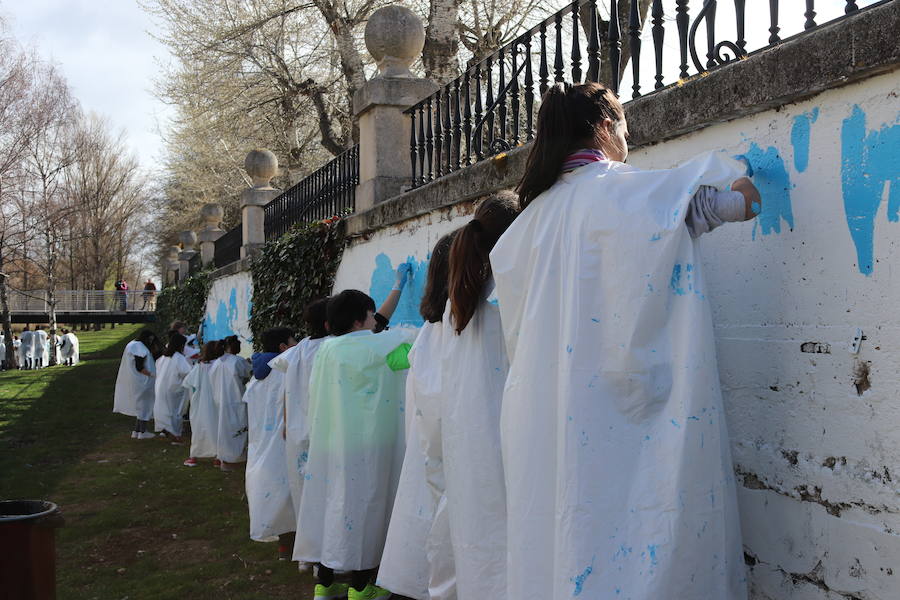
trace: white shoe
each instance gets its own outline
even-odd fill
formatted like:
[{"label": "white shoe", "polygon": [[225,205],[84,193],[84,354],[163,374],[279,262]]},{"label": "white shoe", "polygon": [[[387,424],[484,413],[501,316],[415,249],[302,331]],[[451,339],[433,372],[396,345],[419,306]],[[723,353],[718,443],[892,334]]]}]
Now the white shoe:
[{"label": "white shoe", "polygon": [[131,434],[131,438],[133,439],[137,439],[139,434],[137,431],[132,431]]},{"label": "white shoe", "polygon": [[156,437],[155,433],[149,432],[142,432],[138,434],[137,439],[151,439]]}]

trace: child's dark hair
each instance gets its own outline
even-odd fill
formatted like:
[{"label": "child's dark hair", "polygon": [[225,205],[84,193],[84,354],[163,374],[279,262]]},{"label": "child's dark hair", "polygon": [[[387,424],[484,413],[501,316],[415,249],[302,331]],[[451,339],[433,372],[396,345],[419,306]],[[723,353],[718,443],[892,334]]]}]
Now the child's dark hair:
[{"label": "child's dark hair", "polygon": [[236,335],[228,336],[222,340],[222,349],[223,353],[228,352],[232,354],[238,354],[240,351],[240,341]]},{"label": "child's dark hair", "polygon": [[208,363],[213,361],[222,355],[220,349],[222,343],[218,340],[214,340],[206,343],[201,350],[199,357],[200,362]]},{"label": "child's dark hair", "polygon": [[448,292],[454,327],[457,333],[461,333],[473,316],[482,298],[484,286],[491,274],[489,254],[496,242],[514,220],[518,212],[516,195],[509,191],[501,191],[490,196],[479,205],[472,220],[465,226],[460,229],[452,243],[449,256]]},{"label": "child's dark hair", "polygon": [[597,126],[607,118],[617,123],[624,118],[624,109],[613,91],[602,84],[592,82],[573,86],[557,84],[548,89],[542,99],[536,126],[536,135],[526,164],[525,173],[516,190],[519,195],[520,208],[524,208],[541,193],[550,188],[559,176],[563,164],[570,153],[581,148],[594,146],[597,139],[606,135],[605,131]]},{"label": "child's dark hair", "polygon": [[306,324],[309,335],[312,339],[319,339],[327,336],[329,331],[326,324],[327,320],[327,313],[329,298],[325,297],[310,302],[305,308],[303,317]]},{"label": "child's dark hair", "polygon": [[352,289],[343,291],[329,299],[327,307],[327,319],[331,333],[336,336],[344,335],[352,330],[356,322],[364,322],[367,318],[368,311],[375,311],[376,307],[373,299],[362,291]]},{"label": "child's dark hair", "polygon": [[148,329],[144,329],[137,336],[136,341],[138,341],[145,345],[153,357],[157,358],[162,354],[164,349],[162,344],[156,334],[152,331]]},{"label": "child's dark hair", "polygon": [[290,328],[284,327],[274,327],[264,331],[261,335],[262,348],[263,352],[281,352],[280,346],[283,342],[287,346],[289,338],[293,337],[293,332]]},{"label": "child's dark hair", "polygon": [[455,230],[440,238],[433,248],[429,262],[426,282],[420,306],[420,313],[425,320],[431,323],[441,322],[448,298],[449,253],[451,245],[459,230]]},{"label": "child's dark hair", "polygon": [[186,343],[187,338],[179,333],[173,331],[168,333],[169,342],[163,354],[164,356],[171,357],[176,353],[183,353]]}]

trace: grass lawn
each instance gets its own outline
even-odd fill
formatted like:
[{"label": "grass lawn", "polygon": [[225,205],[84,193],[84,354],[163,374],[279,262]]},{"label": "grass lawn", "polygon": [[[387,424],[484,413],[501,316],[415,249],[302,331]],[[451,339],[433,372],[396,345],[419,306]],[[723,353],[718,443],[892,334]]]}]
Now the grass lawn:
[{"label": "grass lawn", "polygon": [[137,326],[123,326],[110,330],[80,333],[82,363],[76,366],[0,373],[0,499],[47,499],[60,505],[67,523],[57,535],[58,596],[61,600],[278,598],[303,599],[312,597],[313,580],[309,574],[298,574],[295,563],[276,561],[277,545],[252,542],[248,537],[249,523],[242,471],[223,473],[204,461],[195,469],[181,466],[189,448],[173,446],[160,439],[137,441],[130,439],[133,419],[111,412],[114,386],[123,346],[137,332]]}]

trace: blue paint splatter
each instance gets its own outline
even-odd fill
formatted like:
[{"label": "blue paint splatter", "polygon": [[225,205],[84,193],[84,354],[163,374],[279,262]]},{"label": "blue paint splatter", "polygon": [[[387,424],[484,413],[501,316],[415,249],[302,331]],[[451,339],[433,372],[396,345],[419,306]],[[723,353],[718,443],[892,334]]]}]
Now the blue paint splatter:
[{"label": "blue paint splatter", "polygon": [[809,154],[811,126],[817,119],[819,114],[819,108],[814,108],[813,110],[794,117],[791,133],[791,142],[793,147],[794,159],[794,166],[798,172],[804,172],[808,166],[809,160]]},{"label": "blue paint splatter", "polygon": [[600,319],[596,318],[591,318],[592,322],[599,323],[600,321]]},{"label": "blue paint splatter", "polygon": [[672,275],[670,281],[670,288],[672,292],[678,295],[685,295],[685,290],[681,286],[682,264],[676,263],[673,268]]},{"label": "blue paint splatter", "polygon": [[[239,317],[238,313],[237,292],[237,288],[232,288],[227,302],[220,300],[214,316],[210,314],[206,314],[201,325],[202,337],[205,341],[214,340],[219,340],[232,335],[239,335],[243,341],[248,342],[253,341],[240,336],[234,329]],[[246,317],[249,321],[249,308]],[[244,294],[250,293],[248,288]]]},{"label": "blue paint splatter", "polygon": [[655,566],[658,564],[657,555],[657,551],[658,545],[647,545],[647,549],[651,563],[651,565]]},{"label": "blue paint splatter", "polygon": [[650,239],[651,242],[659,241],[661,238],[661,234],[659,233],[655,233]]},{"label": "blue paint splatter", "polygon": [[573,352],[573,348],[571,345],[567,345],[566,349],[567,353],[571,353]]},{"label": "blue paint splatter", "polygon": [[687,418],[689,419],[688,420],[700,421],[699,417],[695,416],[691,416]]},{"label": "blue paint splatter", "polygon": [[582,593],[584,584],[587,578],[589,577],[593,570],[593,564],[594,560],[592,558],[592,562],[581,574],[569,579],[575,584],[573,596],[577,596]]},{"label": "blue paint splatter", "polygon": [[760,192],[763,202],[753,230],[752,239],[756,238],[757,226],[764,236],[773,233],[781,233],[781,221],[786,222],[789,228],[793,230],[794,224],[790,192],[794,187],[790,180],[784,161],[775,147],[769,146],[766,150],[762,150],[756,143],[752,143],[745,157],[750,162],[754,172],[754,181]]},{"label": "blue paint splatter", "polygon": [[875,218],[882,200],[886,186],[890,186],[887,213],[889,222],[898,222],[900,218],[900,128],[896,123],[875,131],[866,131],[866,115],[858,105],[854,105],[851,116],[843,121],[841,134],[842,154],[842,190],[847,224],[857,252],[858,270],[865,275],[871,275],[874,267],[874,239]]},{"label": "blue paint splatter", "polygon": [[[419,312],[419,305],[421,301],[427,276],[428,258],[422,261],[417,261],[411,256],[405,260],[411,265],[410,277],[401,295],[397,308],[390,321],[391,325],[405,324],[419,327],[424,324],[424,320]],[[385,253],[381,253],[375,257],[375,265],[370,282],[369,295],[374,299],[376,306],[380,306],[390,293],[394,285],[396,277],[396,266],[392,264],[391,260]]]},{"label": "blue paint splatter", "polygon": [[680,424],[674,419],[671,419],[670,421],[673,426],[677,428],[681,428]]}]

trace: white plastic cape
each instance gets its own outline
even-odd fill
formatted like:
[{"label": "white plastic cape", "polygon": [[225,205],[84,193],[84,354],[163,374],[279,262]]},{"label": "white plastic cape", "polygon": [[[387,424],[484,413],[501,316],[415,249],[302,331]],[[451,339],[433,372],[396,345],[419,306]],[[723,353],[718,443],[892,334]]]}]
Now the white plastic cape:
[{"label": "white plastic cape", "polygon": [[32,338],[34,357],[42,359],[41,365],[44,369],[49,366],[50,350],[48,342],[49,337],[46,331],[40,329],[35,331]]},{"label": "white plastic cape", "polygon": [[306,562],[320,562],[333,569],[356,571],[377,567],[380,562],[404,452],[403,412],[405,371],[394,372],[386,364],[386,356],[401,344],[414,340],[415,330],[400,328],[374,334],[369,331],[356,332],[330,339],[323,343],[316,357],[310,383],[310,438],[309,459],[302,492],[294,558]]},{"label": "white plastic cape", "polygon": [[77,337],[74,333],[70,332],[63,335],[60,340],[60,356],[63,361],[66,361],[71,358],[73,366],[79,363],[79,342]]},{"label": "white plastic cape", "polygon": [[270,361],[268,365],[284,374],[285,438],[284,446],[288,480],[295,516],[299,511],[305,471],[308,459],[309,437],[308,415],[309,407],[309,382],[316,354],[323,343],[329,337],[314,339],[307,337]]},{"label": "white plastic cape", "polygon": [[189,404],[189,412],[191,427],[191,439],[190,456],[197,458],[209,458],[217,456],[217,440],[219,416],[218,404],[213,394],[209,375],[212,364],[199,362],[194,365],[182,384],[188,391],[190,397]]},{"label": "white plastic cape", "polygon": [[246,474],[246,488],[250,519],[250,538],[256,541],[267,542],[278,540],[278,535],[295,530],[296,520],[287,477],[287,466],[282,435],[284,424],[283,400],[284,376],[281,371],[273,370],[263,380],[251,379],[243,396],[248,411],[248,444]]},{"label": "white plastic cape", "polygon": [[25,330],[20,335],[20,357],[22,360],[22,365],[24,368],[24,360],[34,358],[34,348],[33,344],[34,340],[34,332],[30,330]]},{"label": "white plastic cape", "polygon": [[225,354],[212,363],[209,374],[212,391],[219,405],[219,416],[217,436],[217,456],[220,460],[231,463],[243,461],[247,435],[247,416],[246,405],[242,400],[244,389],[244,380],[250,376],[251,370],[250,366],[244,358],[231,354]]},{"label": "white plastic cape", "polygon": [[746,587],[734,481],[718,377],[711,314],[697,248],[683,221],[690,199],[701,184],[724,188],[743,173],[735,161],[708,153],[672,170],[641,171],[620,163],[593,163],[565,175],[524,210],[490,253],[511,365],[503,400],[501,429],[508,502],[508,597],[520,600],[559,600],[570,597],[651,600],[674,597],[696,600],[744,600]]},{"label": "white plastic cape", "polygon": [[[407,376],[405,403],[406,445],[403,463],[378,576],[378,585],[397,594],[419,600],[437,600],[437,596],[428,594],[431,570],[427,547],[428,538],[434,522],[437,499],[428,486],[426,479],[426,458],[419,436],[417,415],[419,403],[436,404],[441,390],[441,372],[440,357],[442,324],[425,322],[409,353],[410,368]],[[452,551],[447,543],[447,557],[443,558],[452,565]]]},{"label": "white plastic cape", "polygon": [[145,370],[155,375],[156,370],[153,356],[142,342],[134,340],[126,344],[120,364],[114,392],[114,404],[113,411],[147,421],[152,418],[154,406],[154,383],[155,377],[144,375],[135,369],[135,357],[145,357]]},{"label": "white plastic cape", "polygon": [[176,436],[181,436],[183,425],[183,415],[190,397],[183,385],[183,381],[192,368],[183,354],[176,352],[171,357],[161,356],[157,361],[157,374],[155,384],[154,420],[155,430],[159,432],[164,430]]}]

